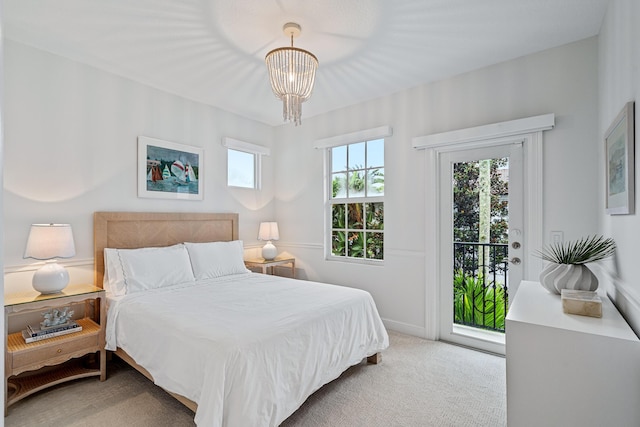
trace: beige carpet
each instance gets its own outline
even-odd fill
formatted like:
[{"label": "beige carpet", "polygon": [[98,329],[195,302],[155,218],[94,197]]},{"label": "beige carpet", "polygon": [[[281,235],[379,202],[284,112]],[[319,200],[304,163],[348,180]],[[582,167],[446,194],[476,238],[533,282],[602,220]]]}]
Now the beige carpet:
[{"label": "beige carpet", "polygon": [[[391,346],[383,354],[382,364],[376,365],[361,364],[349,369],[337,380],[323,387],[308,399],[299,410],[283,423],[283,427],[306,426],[312,427],[441,426],[484,426],[497,427],[506,425],[505,380],[505,362],[503,358],[439,342],[433,342],[397,333],[390,332]],[[108,380],[102,384],[94,378],[78,380],[43,391],[11,406],[5,421],[6,427],[30,426],[150,426],[193,426],[193,413],[122,362],[114,361],[108,365]]]}]

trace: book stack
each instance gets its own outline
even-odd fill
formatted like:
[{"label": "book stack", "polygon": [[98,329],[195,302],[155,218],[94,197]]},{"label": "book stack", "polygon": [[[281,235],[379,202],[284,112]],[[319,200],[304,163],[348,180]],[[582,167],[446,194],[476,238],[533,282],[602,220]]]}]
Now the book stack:
[{"label": "book stack", "polygon": [[26,343],[30,343],[50,338],[72,333],[82,331],[82,326],[75,321],[70,321],[62,325],[58,325],[51,327],[44,328],[28,325],[26,330],[22,330],[22,335]]}]

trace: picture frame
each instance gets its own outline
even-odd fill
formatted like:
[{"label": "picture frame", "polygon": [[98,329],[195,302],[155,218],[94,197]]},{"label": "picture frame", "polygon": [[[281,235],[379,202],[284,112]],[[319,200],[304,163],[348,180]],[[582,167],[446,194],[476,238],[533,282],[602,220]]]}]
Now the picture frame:
[{"label": "picture frame", "polygon": [[153,198],[187,200],[203,200],[204,168],[204,152],[202,148],[138,135],[138,198]]},{"label": "picture frame", "polygon": [[611,215],[630,214],[635,213],[635,150],[634,101],[629,101],[621,110],[605,133],[606,191],[606,213]]}]

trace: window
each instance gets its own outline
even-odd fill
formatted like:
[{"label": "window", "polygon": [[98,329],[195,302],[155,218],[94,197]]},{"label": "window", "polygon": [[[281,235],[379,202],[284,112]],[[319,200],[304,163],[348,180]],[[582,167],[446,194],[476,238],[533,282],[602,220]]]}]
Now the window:
[{"label": "window", "polygon": [[384,260],[384,138],[345,145],[330,147],[330,194],[329,205],[331,228],[331,256],[347,259]]},{"label": "window", "polygon": [[227,185],[231,186],[249,188],[256,188],[256,155],[254,154],[232,149],[228,149],[228,162]]},{"label": "window", "polygon": [[223,138],[223,146],[227,147],[227,185],[231,187],[236,187],[256,189],[261,189],[261,161],[263,155],[269,155],[270,151],[268,148],[230,138]]}]

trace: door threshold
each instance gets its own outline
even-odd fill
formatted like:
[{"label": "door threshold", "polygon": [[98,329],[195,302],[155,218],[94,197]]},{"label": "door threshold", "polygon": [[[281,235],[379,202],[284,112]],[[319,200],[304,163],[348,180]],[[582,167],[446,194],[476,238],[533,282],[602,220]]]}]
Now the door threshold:
[{"label": "door threshold", "polygon": [[462,345],[480,350],[502,355],[505,355],[505,334],[500,332],[485,330],[462,325],[458,325],[454,324],[451,332],[452,340],[453,341]]}]

